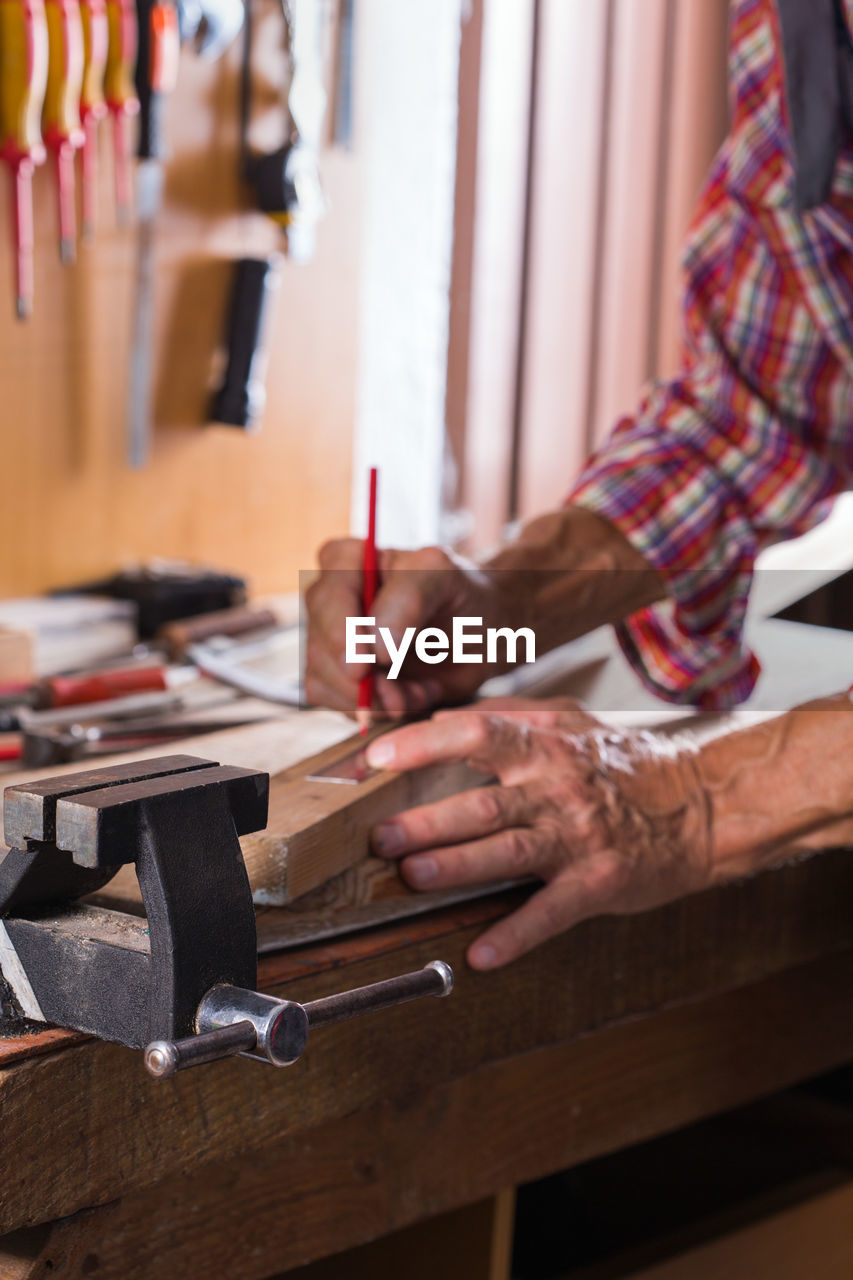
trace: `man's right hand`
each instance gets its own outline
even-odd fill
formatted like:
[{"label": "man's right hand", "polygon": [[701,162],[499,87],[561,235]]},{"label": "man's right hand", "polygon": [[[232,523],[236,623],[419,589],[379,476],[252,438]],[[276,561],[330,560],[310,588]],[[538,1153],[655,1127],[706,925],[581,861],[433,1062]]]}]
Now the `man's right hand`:
[{"label": "man's right hand", "polygon": [[[385,550],[379,553],[380,588],[372,608],[377,627],[388,627],[397,643],[406,628],[437,627],[450,636],[454,617],[480,617],[483,627],[529,627],[535,631],[537,656],[602,624],[619,620],[665,595],[664,582],[615,527],[592,511],[570,506],[534,519],[481,567],[434,546],[414,551]],[[377,664],[346,664],[346,618],[362,616],[363,542],[352,538],[327,542],[319,552],[320,575],[305,595],[309,619],[305,688],[309,701],[354,714],[359,680],[364,674],[375,673],[375,709],[393,719],[467,701],[485,680],[507,668],[484,664],[421,664],[410,651],[396,680],[383,677],[391,658],[377,639]]]},{"label": "man's right hand", "polygon": [[[390,655],[377,637],[377,664],[345,664],[345,618],[361,615],[363,541],[349,538],[329,541],[319,551],[320,576],[305,593],[309,622],[305,682],[307,700],[354,714],[360,677],[373,672],[376,708],[392,719],[467,700],[493,671],[484,665],[422,664],[410,650],[399,677],[392,681],[383,674],[390,666]],[[508,606],[496,581],[478,567],[434,546],[413,551],[382,550],[379,554],[380,587],[373,608],[377,628],[386,626],[398,642],[407,627],[436,627],[451,635],[454,616],[483,617],[484,626],[508,625]]]}]

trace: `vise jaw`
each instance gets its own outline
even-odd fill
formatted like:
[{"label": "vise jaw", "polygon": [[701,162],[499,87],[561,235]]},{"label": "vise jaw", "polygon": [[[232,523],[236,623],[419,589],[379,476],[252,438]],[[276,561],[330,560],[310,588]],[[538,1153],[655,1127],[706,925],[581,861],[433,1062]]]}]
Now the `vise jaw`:
[{"label": "vise jaw", "polygon": [[[27,1019],[58,1024],[145,1051],[148,1073],[160,1079],[182,1069],[241,1053],[285,1067],[304,1052],[309,1030],[426,996],[445,996],[453,989],[453,972],[440,960],[418,971],[303,1004],[257,992],[257,938],[252,896],[238,837],[263,828],[267,821],[269,775],[187,756],[175,755],[7,787],[4,800],[5,837],[11,848],[0,860],[0,1034]],[[124,864],[135,865],[146,918],[81,901],[103,887]]]},{"label": "vise jaw", "polygon": [[[256,930],[252,894],[237,837],[264,828],[267,818],[269,775],[180,755],[62,776],[5,789],[4,832],[11,849],[0,862],[0,970],[22,1014],[139,1048],[154,1039],[191,1034],[200,999],[216,983],[253,989],[257,979]],[[134,863],[147,918],[82,904],[78,900],[104,886],[124,864]]]}]

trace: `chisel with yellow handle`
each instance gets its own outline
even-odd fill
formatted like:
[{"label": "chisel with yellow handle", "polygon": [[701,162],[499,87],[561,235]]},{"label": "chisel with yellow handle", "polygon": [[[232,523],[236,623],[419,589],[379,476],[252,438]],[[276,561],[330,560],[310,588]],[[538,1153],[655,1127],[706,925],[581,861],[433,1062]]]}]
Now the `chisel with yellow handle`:
[{"label": "chisel with yellow handle", "polygon": [[104,94],[104,81],[108,51],[108,24],[105,0],[80,0],[84,54],[84,67],[80,106],[80,114],[84,137],[82,152],[82,236],[85,241],[94,235],[97,221],[98,123],[107,114],[107,105]]},{"label": "chisel with yellow handle", "polygon": [[112,118],[116,212],[119,225],[125,225],[130,219],[132,201],[130,170],[130,147],[127,132],[127,118],[138,113],[139,105],[134,83],[138,40],[136,5],[135,0],[106,0],[108,31],[108,50],[104,86],[107,105]]},{"label": "chisel with yellow handle", "polygon": [[76,226],[74,154],[83,144],[85,136],[80,121],[80,102],[83,83],[84,61],[83,31],[78,0],[45,0],[48,35],[48,76],[42,120],[44,142],[55,158],[59,203],[59,236],[60,258],[63,263],[73,262],[76,255]]},{"label": "chisel with yellow handle", "polygon": [[13,183],[13,219],[16,259],[16,306],[18,318],[24,319],[31,314],[34,290],[32,176],[35,165],[43,162],[46,153],[42,141],[40,123],[48,72],[48,39],[43,0],[0,0],[0,156],[10,167]]}]

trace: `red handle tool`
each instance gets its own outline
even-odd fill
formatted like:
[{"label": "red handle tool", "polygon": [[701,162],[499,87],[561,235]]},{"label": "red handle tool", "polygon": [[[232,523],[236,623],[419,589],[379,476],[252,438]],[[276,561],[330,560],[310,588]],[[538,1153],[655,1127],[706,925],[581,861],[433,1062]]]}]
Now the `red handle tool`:
[{"label": "red handle tool", "polygon": [[80,114],[84,137],[82,149],[82,234],[85,241],[94,235],[97,222],[97,180],[98,166],[97,133],[98,122],[107,114],[107,105],[104,95],[104,81],[108,52],[108,20],[105,0],[80,0],[80,12],[82,24],[84,55],[84,70],[80,104]]},{"label": "red handle tool", "polygon": [[55,157],[59,204],[59,234],[60,258],[63,263],[72,263],[76,255],[76,227],[74,154],[82,145],[85,137],[80,121],[79,107],[83,83],[84,61],[83,31],[78,0],[46,0],[45,10],[47,18],[49,55],[47,88],[43,114],[43,129],[45,144]]},{"label": "red handle tool", "polygon": [[23,319],[31,315],[34,292],[32,178],[34,166],[43,162],[46,154],[42,141],[40,123],[47,82],[48,66],[48,37],[43,0],[0,0],[0,48],[2,52],[2,74],[0,78],[0,156],[11,168],[13,187],[13,219],[16,259],[16,306],[18,318]]}]

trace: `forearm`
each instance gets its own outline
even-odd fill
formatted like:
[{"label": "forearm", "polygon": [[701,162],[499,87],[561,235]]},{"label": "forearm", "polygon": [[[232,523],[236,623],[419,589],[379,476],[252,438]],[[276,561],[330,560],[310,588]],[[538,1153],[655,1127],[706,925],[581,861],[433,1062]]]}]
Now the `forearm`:
[{"label": "forearm", "polygon": [[531,626],[536,632],[538,652],[544,652],[604,624],[620,621],[640,609],[665,597],[666,591],[662,578],[614,525],[600,516],[580,507],[571,506],[536,518],[523,526],[513,541],[480,566],[495,581],[514,626]]},{"label": "forearm", "polygon": [[853,702],[846,694],[805,705],[755,727],[729,734],[704,745],[693,759],[697,777],[705,798],[711,839],[712,879],[720,881],[751,873],[784,860],[797,849],[827,847],[849,837],[853,808]]}]

